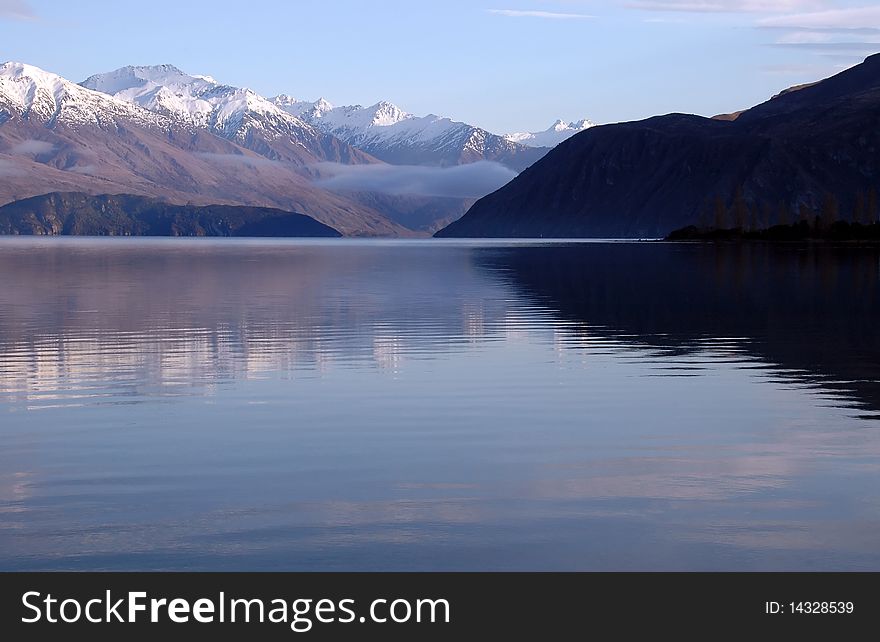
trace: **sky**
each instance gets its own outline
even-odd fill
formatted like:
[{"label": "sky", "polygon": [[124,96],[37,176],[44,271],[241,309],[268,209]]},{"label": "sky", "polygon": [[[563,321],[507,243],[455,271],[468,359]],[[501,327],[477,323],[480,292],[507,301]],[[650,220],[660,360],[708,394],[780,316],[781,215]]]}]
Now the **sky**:
[{"label": "sky", "polygon": [[271,0],[252,1],[203,0],[0,0],[0,61],[14,60],[33,64],[75,81],[129,64],[174,64],[190,74],[205,74],[231,85],[249,87],[266,97],[284,93],[303,99],[325,98],[335,104],[371,104],[386,99],[417,115],[433,113],[478,125],[497,133],[545,130],[553,121],[587,118],[602,124],[673,112],[695,113],[709,116],[753,106],[789,86],[826,77],[880,51],[880,2],[865,0]]}]

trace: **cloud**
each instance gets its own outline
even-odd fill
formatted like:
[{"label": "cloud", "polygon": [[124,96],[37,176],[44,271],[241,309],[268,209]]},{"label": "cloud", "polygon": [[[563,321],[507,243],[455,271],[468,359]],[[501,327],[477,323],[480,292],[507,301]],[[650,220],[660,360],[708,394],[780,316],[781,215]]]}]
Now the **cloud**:
[{"label": "cloud", "polygon": [[754,13],[771,12],[776,13],[790,11],[808,10],[822,7],[824,3],[819,0],[634,0],[625,4],[629,8],[648,11],[666,11],[711,13]]},{"label": "cloud", "polygon": [[880,5],[870,7],[854,7],[802,13],[791,13],[763,18],[757,21],[757,27],[783,32],[771,46],[818,54],[827,58],[846,59],[851,63],[880,50]]},{"label": "cloud", "polygon": [[66,171],[79,174],[90,175],[96,175],[99,169],[93,164],[88,164],[86,165],[78,165],[65,168],[65,172]]},{"label": "cloud", "polygon": [[0,158],[0,177],[17,177],[26,175],[26,173],[15,163],[9,160]]},{"label": "cloud", "polygon": [[839,42],[817,43],[774,43],[769,46],[779,49],[786,49],[820,56],[828,61],[837,61],[837,66],[828,69],[824,75],[828,75],[832,72],[840,71],[861,62],[866,58],[880,52],[880,41],[876,42]]},{"label": "cloud", "polygon": [[764,18],[758,21],[759,26],[768,27],[798,29],[847,30],[880,30],[880,6],[872,6],[821,11],[805,13],[789,14]]},{"label": "cloud", "polygon": [[642,22],[650,24],[685,24],[689,21],[684,18],[651,17],[643,19]]},{"label": "cloud", "polygon": [[830,42],[833,37],[830,33],[818,31],[796,31],[785,34],[777,40],[777,44],[814,44]]},{"label": "cloud", "polygon": [[790,49],[836,59],[853,64],[868,55],[880,50],[880,6],[872,6],[840,8],[838,0],[621,0],[628,8],[652,12],[769,14],[755,18],[754,27],[779,32],[774,42],[768,44],[775,48]]},{"label": "cloud", "polygon": [[498,163],[485,161],[446,168],[418,166],[399,166],[382,164],[366,165],[343,165],[335,163],[320,163],[312,167],[327,177],[318,179],[317,184],[328,189],[340,191],[369,191],[399,195],[414,195],[463,198],[479,198],[500,188],[517,176],[515,172]]},{"label": "cloud", "polygon": [[488,9],[488,13],[495,15],[510,17],[524,17],[563,20],[591,19],[595,17],[587,14],[550,12],[546,11],[526,10],[498,9]]},{"label": "cloud", "polygon": [[861,55],[869,55],[880,50],[880,41],[872,42],[802,42],[789,43],[785,42],[774,43],[772,46],[800,50],[810,50],[814,52],[852,52]]},{"label": "cloud", "polygon": [[36,15],[26,1],[22,0],[0,0],[0,19],[6,19],[29,20],[35,19]]},{"label": "cloud", "polygon": [[57,147],[53,144],[48,142],[35,139],[27,139],[17,144],[11,148],[12,153],[16,154],[31,155],[38,155],[53,152]]},{"label": "cloud", "polygon": [[241,154],[228,154],[205,152],[195,152],[194,156],[210,161],[223,164],[251,167],[255,167],[278,166],[278,162],[266,158]]},{"label": "cloud", "polygon": [[791,76],[797,76],[817,78],[821,77],[829,72],[828,66],[823,64],[771,64],[762,66],[760,69],[762,73],[770,75]]}]

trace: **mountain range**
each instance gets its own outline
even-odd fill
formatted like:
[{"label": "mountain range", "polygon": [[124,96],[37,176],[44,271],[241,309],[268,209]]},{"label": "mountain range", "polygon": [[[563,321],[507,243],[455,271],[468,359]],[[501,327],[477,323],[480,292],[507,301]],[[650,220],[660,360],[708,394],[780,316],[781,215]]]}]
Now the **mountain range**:
[{"label": "mountain range", "polygon": [[508,134],[504,137],[512,142],[531,147],[552,148],[574,135],[597,125],[591,121],[584,119],[579,121],[567,122],[558,119],[549,129],[539,132],[525,132]]},{"label": "mountain range", "polygon": [[[865,196],[880,190],[880,54],[823,81],[793,88],[754,108],[713,118],[675,113],[641,121],[593,127],[564,141],[504,187],[478,201],[464,216],[436,234],[445,237],[664,237],[675,229],[701,224],[715,212],[732,226],[730,212],[736,210],[743,217],[767,218],[766,224],[820,214],[850,218],[875,199]],[[866,213],[875,220],[878,212]]]},{"label": "mountain range", "polygon": [[[498,162],[516,171],[521,171],[545,154],[548,149],[519,142],[475,126],[434,115],[418,117],[403,111],[395,105],[384,101],[368,107],[358,105],[336,107],[322,99],[315,102],[298,101],[286,95],[274,97],[273,102],[288,113],[333,136],[390,164],[451,166],[482,161]],[[572,129],[569,136],[577,132]]]},{"label": "mountain range", "polygon": [[[78,84],[25,63],[4,63],[0,69],[0,204],[51,192],[77,192],[89,194],[135,194],[161,198],[173,203],[246,205],[302,212],[348,235],[408,236],[429,233],[460,216],[481,193],[444,195],[375,188],[367,181],[340,189],[325,181],[335,167],[409,165],[442,168],[471,164],[478,174],[481,162],[494,162],[519,172],[547,152],[547,148],[524,145],[467,124],[435,116],[415,117],[386,102],[369,107],[332,107],[324,101],[309,103],[280,96],[269,100],[248,89],[223,84],[208,76],[187,74],[171,65],[128,67],[92,76]],[[497,176],[475,188],[483,194],[500,186]]]},{"label": "mountain range", "polygon": [[249,89],[224,85],[208,76],[190,76],[170,64],[147,67],[125,67],[112,72],[94,75],[80,83],[82,87],[109,95],[120,100],[166,116],[178,123],[205,130],[273,160],[304,166],[319,161],[331,161],[345,163],[371,163],[377,160],[364,153],[292,116]]}]

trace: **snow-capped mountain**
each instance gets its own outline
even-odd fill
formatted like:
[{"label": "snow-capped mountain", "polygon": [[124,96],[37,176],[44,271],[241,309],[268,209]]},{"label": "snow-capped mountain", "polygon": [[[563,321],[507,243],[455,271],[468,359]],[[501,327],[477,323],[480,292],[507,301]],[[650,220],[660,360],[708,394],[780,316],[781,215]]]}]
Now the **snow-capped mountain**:
[{"label": "snow-capped mountain", "polygon": [[419,117],[404,111],[392,103],[383,101],[368,107],[358,105],[335,107],[323,99],[315,102],[299,101],[284,94],[273,99],[274,104],[288,113],[310,124],[319,130],[332,135],[388,163],[398,164],[450,166],[486,160],[499,162],[519,171],[538,160],[547,150],[537,150],[499,136],[478,127],[435,115]]},{"label": "snow-capped mountain", "polygon": [[88,125],[103,127],[115,127],[120,121],[134,122],[147,127],[167,127],[172,123],[169,119],[121,100],[85,89],[57,75],[28,64],[16,62],[7,62],[0,65],[0,123],[16,115],[27,121],[52,126],[74,127]]},{"label": "snow-capped mountain", "polygon": [[[564,138],[569,129],[523,138],[522,142],[494,134],[475,126],[435,115],[415,116],[386,101],[367,107],[358,105],[335,107],[324,99],[313,102],[296,100],[284,94],[269,100],[250,90],[222,84],[209,76],[188,74],[171,65],[123,67],[113,72],[94,75],[81,83],[83,87],[98,91],[192,126],[205,129],[269,158],[304,165],[326,160],[357,164],[373,162],[374,158],[393,164],[449,166],[487,160],[499,162],[519,172],[545,154],[541,141],[546,139],[551,147]],[[575,133],[576,123],[564,125]]]},{"label": "snow-capped mountain", "polygon": [[315,102],[299,101],[286,95],[274,97],[273,103],[285,111],[300,118],[329,133],[336,132],[354,140],[362,139],[370,129],[388,127],[414,117],[392,103],[383,101],[366,108],[359,105],[335,107],[323,98]]},{"label": "snow-capped mountain", "polygon": [[[59,76],[27,64],[12,62],[0,65],[0,204],[51,192],[82,192],[92,194],[133,194],[159,197],[174,203],[225,204],[268,206],[305,213],[347,234],[397,235],[408,231],[371,206],[324,189],[299,173],[295,163],[270,161],[236,141],[216,134],[170,112],[158,113],[122,99],[82,87]],[[303,158],[316,159],[311,153],[301,152]],[[341,149],[350,147],[336,140]],[[317,133],[323,139],[333,138]]]},{"label": "snow-capped mountain", "polygon": [[301,101],[287,95],[283,94],[276,97],[272,100],[273,104],[287,112],[307,122],[321,117],[326,113],[334,109],[332,104],[322,98],[315,102]]},{"label": "snow-capped mountain", "polygon": [[561,120],[557,120],[551,127],[546,130],[539,132],[527,132],[506,134],[505,138],[510,141],[531,147],[554,147],[565,140],[578,133],[597,125],[590,120],[584,119],[579,121],[575,121],[567,123]]},{"label": "snow-capped mountain", "polygon": [[249,89],[221,84],[209,76],[188,74],[171,65],[130,66],[90,77],[81,83],[83,87],[97,91],[187,124],[210,131],[273,160],[281,160],[303,165],[319,161],[333,161],[347,163],[368,163],[374,160],[344,145]]},{"label": "snow-capped mountain", "polygon": [[209,77],[190,76],[171,65],[125,67],[112,72],[92,76],[81,83],[83,87],[116,97],[129,103],[137,104],[151,111],[168,114],[199,127],[216,127],[223,131],[234,131],[248,107],[250,97],[246,91],[223,88],[227,91],[214,91],[219,85]]}]

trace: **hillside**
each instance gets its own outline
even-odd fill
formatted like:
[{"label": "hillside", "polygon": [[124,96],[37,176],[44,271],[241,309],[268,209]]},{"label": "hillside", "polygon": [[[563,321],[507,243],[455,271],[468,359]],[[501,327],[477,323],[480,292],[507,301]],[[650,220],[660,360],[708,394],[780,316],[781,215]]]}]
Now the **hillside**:
[{"label": "hillside", "polygon": [[222,205],[197,206],[193,205],[175,205],[146,197],[127,195],[104,195],[96,196],[80,193],[52,193],[22,200],[0,207],[0,234],[27,235],[146,236],[225,236],[256,237],[340,237],[338,231],[302,214],[268,208]]},{"label": "hillside", "polygon": [[436,234],[445,237],[660,237],[709,217],[719,201],[728,209],[736,200],[745,204],[746,210],[796,215],[803,210],[819,212],[831,196],[844,218],[850,218],[863,194],[880,185],[880,55],[874,55],[861,64],[824,81],[781,94],[733,119],[723,120],[675,113],[642,121],[594,127],[567,140],[504,187],[478,201],[464,217]]}]

